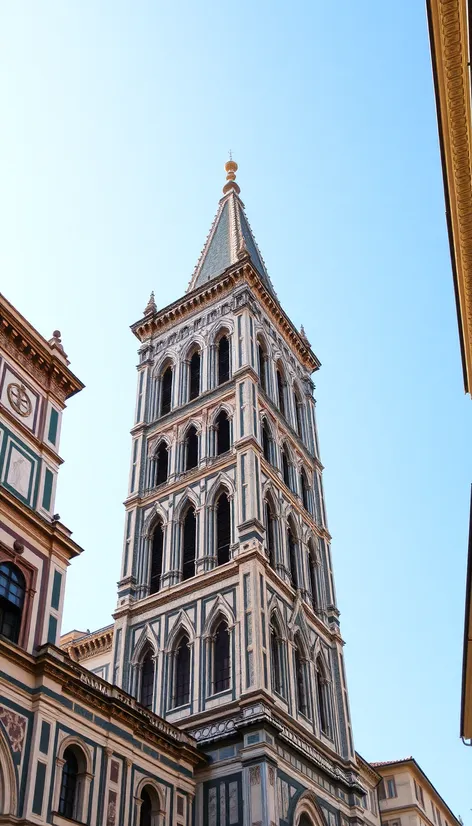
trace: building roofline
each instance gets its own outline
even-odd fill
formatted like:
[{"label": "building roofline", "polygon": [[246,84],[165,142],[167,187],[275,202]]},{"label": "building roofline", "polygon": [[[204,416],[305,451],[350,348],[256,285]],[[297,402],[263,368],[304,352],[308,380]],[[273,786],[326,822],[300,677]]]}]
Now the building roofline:
[{"label": "building roofline", "polygon": [[427,785],[431,788],[444,807],[449,813],[454,822],[459,826],[463,826],[456,816],[454,814],[442,796],[420,766],[414,757],[412,756],[405,758],[396,760],[388,761],[372,762],[371,765],[375,768],[388,769],[388,767],[397,767],[403,765],[409,765],[414,767]]}]

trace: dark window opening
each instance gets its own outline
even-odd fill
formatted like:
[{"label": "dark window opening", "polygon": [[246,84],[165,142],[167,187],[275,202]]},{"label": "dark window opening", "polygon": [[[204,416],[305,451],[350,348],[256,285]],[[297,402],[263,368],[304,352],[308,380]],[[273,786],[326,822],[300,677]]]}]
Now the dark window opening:
[{"label": "dark window opening", "polygon": [[230,450],[230,421],[225,411],[223,409],[219,414],[216,420],[216,455],[220,455]]},{"label": "dark window opening", "polygon": [[278,401],[278,406],[281,414],[285,416],[285,393],[284,382],[281,374],[279,369],[277,369],[277,379]]},{"label": "dark window opening", "polygon": [[297,700],[297,707],[300,712],[306,716],[308,708],[307,705],[306,686],[305,681],[304,665],[298,646],[295,649],[295,666],[296,678]]},{"label": "dark window opening", "polygon": [[227,495],[223,492],[219,497],[217,502],[216,513],[217,559],[217,565],[223,564],[229,561],[230,557],[231,527],[231,515],[230,511],[231,507]]},{"label": "dark window opening", "polygon": [[290,468],[287,456],[285,449],[282,449],[282,457],[283,479],[286,486],[290,488]]},{"label": "dark window opening", "polygon": [[174,704],[176,707],[184,705],[189,702],[190,694],[190,657],[189,640],[185,635],[180,642],[176,654],[175,677],[175,700]]},{"label": "dark window opening", "polygon": [[156,526],[154,531],[152,544],[150,590],[150,594],[156,593],[160,590],[163,558],[163,531],[162,524],[159,522]]},{"label": "dark window opening", "polygon": [[327,687],[326,681],[321,671],[321,666],[317,662],[316,675],[317,690],[318,698],[319,714],[320,730],[325,734],[329,734],[329,722],[327,704],[327,699],[326,695]]},{"label": "dark window opening", "polygon": [[275,568],[275,519],[269,502],[266,502],[265,507],[265,518],[267,551],[268,553],[269,563],[272,568]]},{"label": "dark window opening", "polygon": [[152,710],[153,704],[154,682],[154,662],[151,651],[148,651],[145,656],[142,662],[141,675],[141,690],[140,699],[141,705],[150,710]]},{"label": "dark window opening", "polygon": [[319,609],[318,589],[317,576],[317,568],[316,557],[313,549],[310,545],[308,560],[309,576],[312,601],[312,606],[316,613]]},{"label": "dark window opening", "polygon": [[263,454],[265,459],[271,464],[271,438],[269,430],[266,422],[264,419],[262,426],[262,438]]},{"label": "dark window opening", "polygon": [[308,483],[307,478],[304,470],[302,470],[300,478],[302,497],[303,505],[306,510],[309,511],[309,504]]},{"label": "dark window opening", "polygon": [[189,470],[198,466],[198,435],[195,427],[191,426],[188,430],[186,436],[186,462],[185,469]]},{"label": "dark window opening", "polygon": [[272,686],[273,690],[280,695],[283,695],[282,662],[282,641],[278,632],[275,628],[271,628],[270,644],[271,650],[271,664]]},{"label": "dark window opening", "polygon": [[296,422],[296,429],[299,436],[302,437],[303,433],[302,426],[302,416],[301,403],[298,398],[296,394],[294,394],[294,403]]},{"label": "dark window opening", "polygon": [[297,569],[296,550],[296,546],[291,528],[289,526],[287,533],[287,537],[289,554],[289,558],[290,570],[292,582],[294,588],[298,588],[298,574]]},{"label": "dark window opening", "polygon": [[167,481],[168,475],[168,458],[169,458],[167,446],[165,442],[161,442],[159,446],[155,457],[156,467],[156,485],[160,485]]},{"label": "dark window opening", "polygon": [[18,643],[20,633],[26,586],[25,580],[21,571],[14,564],[7,562],[0,563],[0,634],[14,643]]},{"label": "dark window opening", "polygon": [[77,788],[79,769],[77,758],[72,747],[68,747],[64,752],[64,764],[62,770],[59,804],[59,814],[73,820],[76,813],[75,810]]},{"label": "dark window opening", "polygon": [[196,537],[196,517],[194,509],[192,507],[188,509],[185,517],[183,527],[183,554],[182,581],[195,576]]},{"label": "dark window opening", "polygon": [[191,400],[198,397],[200,393],[200,380],[201,358],[200,352],[196,351],[192,356],[190,362],[190,371],[189,394],[189,399]]},{"label": "dark window opening", "polygon": [[263,390],[267,393],[267,367],[265,354],[262,346],[259,343],[258,348],[259,370],[260,383]]},{"label": "dark window opening", "polygon": [[228,337],[224,336],[219,340],[218,347],[218,384],[221,384],[229,380],[230,376],[230,349]]},{"label": "dark window opening", "polygon": [[230,638],[229,631],[225,622],[223,620],[217,628],[214,641],[213,682],[213,693],[217,693],[229,689],[230,685]]},{"label": "dark window opening", "polygon": [[141,793],[140,821],[139,822],[140,826],[152,826],[152,812],[153,808],[151,798],[145,786]]},{"label": "dark window opening", "polygon": [[161,415],[164,415],[170,412],[172,403],[172,393],[173,371],[171,366],[167,367],[162,376],[161,393]]}]

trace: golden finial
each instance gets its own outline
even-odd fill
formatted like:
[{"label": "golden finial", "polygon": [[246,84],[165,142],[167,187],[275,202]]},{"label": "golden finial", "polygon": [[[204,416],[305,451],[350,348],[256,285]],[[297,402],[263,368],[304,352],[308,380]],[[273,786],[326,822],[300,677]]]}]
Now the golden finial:
[{"label": "golden finial", "polygon": [[225,163],[226,179],[227,182],[223,188],[223,193],[226,194],[233,189],[238,195],[240,193],[240,189],[239,185],[235,182],[236,176],[236,171],[238,170],[238,166],[236,162],[232,160],[232,154],[230,149],[229,156],[230,154],[230,159]]}]

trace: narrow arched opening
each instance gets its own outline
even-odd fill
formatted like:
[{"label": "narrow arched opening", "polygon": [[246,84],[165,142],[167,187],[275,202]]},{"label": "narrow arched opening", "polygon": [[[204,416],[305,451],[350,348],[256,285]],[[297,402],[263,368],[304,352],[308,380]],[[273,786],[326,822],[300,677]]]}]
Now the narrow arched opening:
[{"label": "narrow arched opening", "polygon": [[280,630],[275,620],[273,620],[270,630],[270,642],[271,664],[271,679],[273,691],[282,696],[284,695],[283,668],[283,642]]},{"label": "narrow arched opening", "polygon": [[278,364],[276,369],[277,389],[277,402],[280,413],[284,416],[286,415],[286,411],[285,390],[286,384],[281,367]]},{"label": "narrow arched opening", "polygon": [[296,640],[294,656],[295,658],[296,695],[297,708],[299,712],[305,716],[308,716],[308,702],[307,685],[305,663],[305,659],[302,654],[301,648],[298,640]]},{"label": "narrow arched opening", "polygon": [[216,545],[217,565],[223,564],[229,561],[230,557],[231,531],[231,505],[227,494],[224,490],[218,498],[216,506]]},{"label": "narrow arched opening", "polygon": [[230,685],[231,671],[230,646],[230,636],[228,627],[226,621],[222,620],[216,629],[214,637],[213,648],[213,664],[212,672],[213,676],[212,685],[212,693],[216,694],[222,691],[229,689]]},{"label": "narrow arched opening", "polygon": [[276,523],[273,508],[269,500],[265,500],[265,516],[266,542],[267,552],[270,566],[275,570],[275,541]]},{"label": "narrow arched opening", "polygon": [[308,480],[304,468],[302,468],[300,475],[300,483],[302,498],[303,505],[306,510],[310,512],[309,493],[309,489]]},{"label": "narrow arched opening", "polygon": [[189,507],[185,515],[183,525],[183,543],[182,566],[182,580],[187,580],[195,575],[196,543],[196,516],[194,507]]},{"label": "narrow arched opening", "polygon": [[168,478],[168,463],[169,457],[167,444],[163,441],[161,441],[158,446],[155,455],[155,484],[158,485],[165,483]]},{"label": "narrow arched opening", "polygon": [[227,336],[223,335],[219,340],[217,347],[218,347],[217,356],[217,374],[218,386],[230,379],[230,344]]},{"label": "narrow arched opening", "polygon": [[225,410],[221,410],[217,417],[215,422],[216,440],[216,455],[220,455],[230,450],[230,421],[227,413]]},{"label": "narrow arched opening", "polygon": [[272,463],[272,439],[270,431],[266,419],[264,419],[262,423],[262,439],[263,455],[267,462]]},{"label": "narrow arched opening", "polygon": [[293,529],[289,523],[287,530],[287,541],[289,560],[291,579],[293,587],[297,589],[299,586],[298,576],[297,557],[296,551],[297,547],[293,530]]},{"label": "narrow arched opening", "polygon": [[147,648],[141,663],[140,704],[149,710],[153,710],[154,687],[155,664],[152,650]]},{"label": "narrow arched opening", "polygon": [[162,374],[161,379],[161,395],[160,414],[161,416],[165,415],[171,411],[172,405],[173,370],[172,366],[168,365]]},{"label": "narrow arched opening", "polygon": [[174,699],[173,706],[177,707],[188,704],[190,696],[190,649],[188,636],[184,635],[180,640],[175,653],[175,672],[174,695]]},{"label": "narrow arched opening", "polygon": [[260,384],[263,391],[266,393],[268,392],[267,369],[268,368],[267,359],[267,355],[263,345],[259,339],[258,341],[258,363]]},{"label": "narrow arched opening", "polygon": [[193,400],[199,396],[201,391],[200,387],[201,385],[201,354],[200,350],[196,350],[191,357],[189,368],[189,395],[188,393],[189,400]]},{"label": "narrow arched opening", "polygon": [[197,428],[193,425],[188,428],[185,439],[185,470],[187,471],[198,466],[198,454],[199,452]]},{"label": "narrow arched opening", "polygon": [[163,527],[161,521],[158,521],[154,529],[152,540],[151,557],[150,595],[156,593],[160,590],[162,570],[163,560],[163,545],[164,536]]}]

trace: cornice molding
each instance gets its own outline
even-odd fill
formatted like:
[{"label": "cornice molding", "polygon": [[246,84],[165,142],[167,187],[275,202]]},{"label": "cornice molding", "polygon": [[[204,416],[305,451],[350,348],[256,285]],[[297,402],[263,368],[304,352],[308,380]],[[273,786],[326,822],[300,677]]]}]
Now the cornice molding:
[{"label": "cornice molding", "polygon": [[472,389],[472,166],[471,93],[468,60],[468,28],[466,0],[427,0],[433,66],[447,216],[463,364],[465,391],[470,393]]}]

